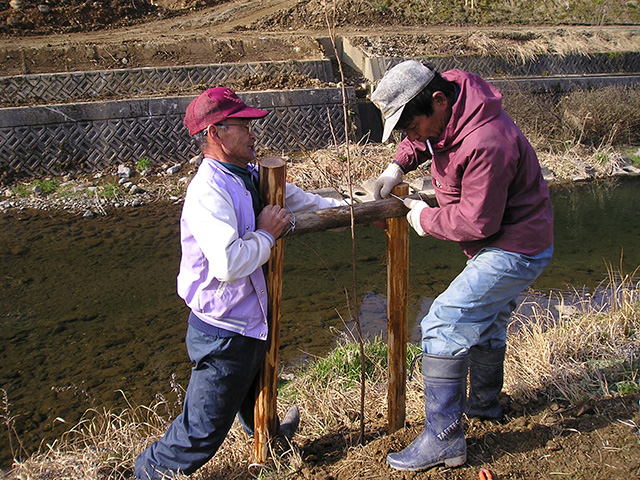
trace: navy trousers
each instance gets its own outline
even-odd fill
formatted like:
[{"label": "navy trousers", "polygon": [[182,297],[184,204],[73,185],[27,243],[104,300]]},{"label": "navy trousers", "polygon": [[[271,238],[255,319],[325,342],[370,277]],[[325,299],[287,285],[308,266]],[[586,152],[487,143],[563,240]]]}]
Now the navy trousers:
[{"label": "navy trousers", "polygon": [[230,429],[237,413],[242,424],[252,432],[256,382],[266,354],[267,342],[239,335],[224,338],[208,335],[190,325],[185,338],[189,356],[194,365],[184,401],[183,411],[169,427],[164,436],[139,455],[135,463],[135,474],[138,479],[153,480],[169,477],[174,473],[191,474],[214,456]]}]

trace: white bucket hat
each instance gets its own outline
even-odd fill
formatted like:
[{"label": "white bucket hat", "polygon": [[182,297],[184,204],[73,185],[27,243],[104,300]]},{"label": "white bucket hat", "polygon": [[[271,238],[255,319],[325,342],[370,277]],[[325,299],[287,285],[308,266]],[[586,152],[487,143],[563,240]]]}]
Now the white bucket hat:
[{"label": "white bucket hat", "polygon": [[387,71],[371,96],[371,101],[379,108],[383,115],[384,127],[382,142],[386,141],[400,118],[406,104],[422,91],[430,82],[434,78],[435,74],[432,70],[416,60],[408,60],[397,65]]}]

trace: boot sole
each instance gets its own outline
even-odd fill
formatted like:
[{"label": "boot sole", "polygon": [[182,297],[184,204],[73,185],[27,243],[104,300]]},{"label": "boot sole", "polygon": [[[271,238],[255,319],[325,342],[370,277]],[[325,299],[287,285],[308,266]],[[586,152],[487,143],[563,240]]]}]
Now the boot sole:
[{"label": "boot sole", "polygon": [[445,467],[457,467],[463,465],[466,461],[467,457],[466,453],[459,456],[449,458],[428,464],[412,467],[414,466],[395,466],[391,464],[387,457],[387,462],[390,467],[402,471],[422,471],[436,466],[444,463]]}]

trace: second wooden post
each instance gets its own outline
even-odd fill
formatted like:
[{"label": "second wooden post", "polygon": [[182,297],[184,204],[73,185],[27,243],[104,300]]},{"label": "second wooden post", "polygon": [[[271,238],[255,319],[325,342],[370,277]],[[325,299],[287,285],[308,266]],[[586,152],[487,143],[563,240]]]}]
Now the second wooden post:
[{"label": "second wooden post", "polygon": [[[405,216],[387,219],[387,310],[388,332],[387,338],[388,348],[388,432],[392,433],[404,427],[406,407],[406,373],[408,301],[409,225]],[[409,193],[408,184],[402,183],[394,188],[392,193],[399,196],[405,196]]]},{"label": "second wooden post", "polygon": [[[277,432],[277,398],[278,356],[280,333],[282,290],[283,258],[283,239],[276,239],[270,258],[267,264],[266,278],[268,301],[268,310],[269,328],[268,347],[263,368],[261,372],[255,407],[254,430],[254,454],[258,463],[265,463],[268,457],[269,443],[275,436]],[[263,158],[259,163],[260,193],[262,201],[266,204],[284,206],[286,183],[286,165],[283,159],[275,157]]]}]

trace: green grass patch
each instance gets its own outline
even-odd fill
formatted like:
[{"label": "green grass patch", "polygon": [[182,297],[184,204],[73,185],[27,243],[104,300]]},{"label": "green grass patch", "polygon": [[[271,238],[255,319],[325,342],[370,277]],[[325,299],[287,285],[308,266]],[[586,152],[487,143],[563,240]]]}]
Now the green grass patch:
[{"label": "green grass patch", "polygon": [[[339,344],[324,357],[315,359],[301,370],[300,375],[304,375],[311,382],[326,383],[338,379],[347,389],[360,382],[361,363],[360,347],[358,343],[350,341]],[[365,363],[365,375],[368,381],[378,381],[381,376],[385,376],[388,365],[388,351],[386,342],[380,337],[376,337],[364,342]],[[421,354],[421,346],[417,344],[407,344],[407,369],[415,357]],[[419,373],[419,361],[415,370]]]},{"label": "green grass patch", "polygon": [[622,153],[631,161],[633,166],[637,168],[640,168],[640,149],[637,147],[629,147],[631,148],[627,148],[623,149]]},{"label": "green grass patch", "polygon": [[100,192],[100,196],[109,199],[114,199],[119,198],[122,194],[121,188],[118,184],[113,182],[109,182],[102,186],[102,188]]},{"label": "green grass patch", "polygon": [[136,164],[136,170],[140,173],[141,173],[149,168],[151,164],[151,161],[147,158],[142,157]]},{"label": "green grass patch", "polygon": [[53,179],[38,179],[26,184],[22,184],[16,185],[13,189],[14,194],[23,197],[27,197],[35,193],[38,188],[40,190],[39,194],[47,195],[56,192],[61,184],[57,180]]}]

